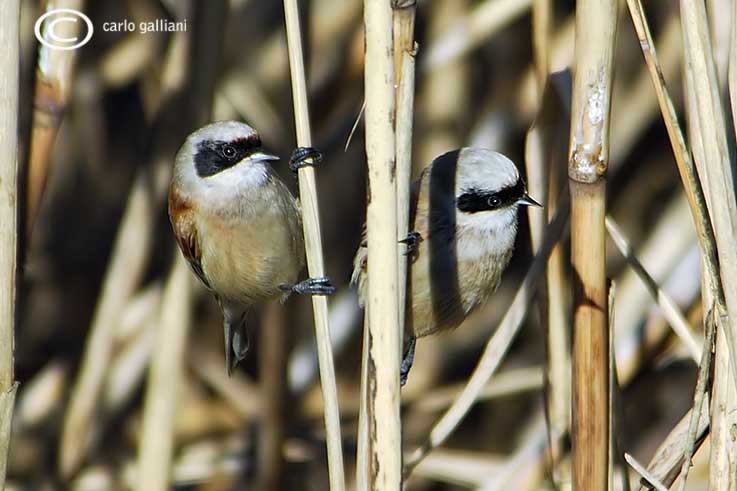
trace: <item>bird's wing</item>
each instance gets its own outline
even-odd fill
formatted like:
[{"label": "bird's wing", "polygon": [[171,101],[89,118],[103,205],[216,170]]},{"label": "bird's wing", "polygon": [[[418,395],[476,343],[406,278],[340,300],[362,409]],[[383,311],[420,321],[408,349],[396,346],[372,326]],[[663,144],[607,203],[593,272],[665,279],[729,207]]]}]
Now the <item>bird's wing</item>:
[{"label": "bird's wing", "polygon": [[[361,241],[354,258],[354,266],[351,278],[351,284],[357,288],[359,303],[362,307],[364,306],[367,283],[368,254],[367,243],[367,232],[366,223],[364,222],[361,235]],[[418,231],[421,235],[426,231],[424,226],[422,231],[415,230],[414,225],[421,180],[421,178],[412,183],[410,190],[410,215],[409,219],[410,227],[410,231]]]},{"label": "bird's wing", "polygon": [[201,249],[194,217],[194,212],[189,202],[178,193],[172,190],[169,194],[168,209],[170,218],[177,242],[183,255],[188,262],[190,267],[204,285],[209,289],[211,288],[203,271],[201,261]]}]

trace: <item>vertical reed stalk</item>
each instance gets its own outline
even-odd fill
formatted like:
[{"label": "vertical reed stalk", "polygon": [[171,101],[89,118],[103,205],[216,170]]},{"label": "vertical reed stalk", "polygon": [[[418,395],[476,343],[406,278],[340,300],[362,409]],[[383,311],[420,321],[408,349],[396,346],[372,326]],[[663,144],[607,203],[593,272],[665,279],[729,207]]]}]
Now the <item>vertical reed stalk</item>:
[{"label": "vertical reed stalk", "polygon": [[0,3],[0,46],[4,46],[0,52],[0,489],[4,489],[6,473],[6,465],[10,442],[13,410],[17,386],[14,380],[14,331],[15,323],[18,222],[17,150],[19,71],[19,31],[20,13],[18,0],[10,0]]},{"label": "vertical reed stalk", "polygon": [[571,198],[571,221],[572,263],[574,279],[573,300],[573,489],[577,491],[603,491],[608,488],[609,440],[609,344],[606,283],[605,178],[609,157],[609,126],[612,86],[614,45],[616,36],[617,0],[580,0],[576,8],[576,62],[571,119],[569,162],[569,183]]},{"label": "vertical reed stalk", "polygon": [[684,39],[687,95],[690,125],[693,132],[694,154],[711,219],[716,240],[721,278],[727,313],[726,322],[720,322],[717,333],[712,408],[710,474],[709,484],[711,490],[724,490],[737,488],[737,451],[731,437],[732,429],[737,422],[737,394],[730,365],[734,360],[737,337],[737,246],[733,240],[737,230],[737,205],[733,183],[732,164],[729,153],[724,111],[722,106],[704,2],[680,1],[681,22]]},{"label": "vertical reed stalk", "polygon": [[399,362],[401,346],[401,334],[399,328],[397,233],[397,201],[394,123],[395,119],[395,102],[392,7],[389,0],[364,0],[365,47],[366,147],[369,181],[367,203],[368,275],[368,299],[366,303],[369,312],[367,373],[368,407],[367,423],[369,432],[368,475],[369,489],[378,491],[399,490],[401,485],[401,425],[399,407]]},{"label": "vertical reed stalk", "polygon": [[[39,209],[50,170],[49,161],[52,148],[69,100],[72,84],[74,65],[78,50],[52,49],[39,43],[38,61],[34,94],[34,102],[28,169],[27,210],[26,215],[27,233],[30,234]],[[78,20],[74,22],[59,22],[54,28],[53,35],[69,39],[78,37],[84,23]],[[69,9],[80,11],[82,7],[82,0],[45,1],[45,9]],[[51,16],[45,23],[42,35],[53,44],[53,39],[49,39],[50,33],[46,32],[49,23],[59,17]]]},{"label": "vertical reed stalk", "polygon": [[[332,350],[329,331],[327,298],[323,296],[312,296],[321,385],[325,410],[324,414],[327,436],[327,448],[330,491],[340,491],[345,487],[339,410]],[[303,147],[311,146],[311,133],[308,108],[306,79],[305,74],[299,13],[296,0],[284,0],[285,18],[291,76],[297,144]],[[310,277],[323,277],[325,273],[314,168],[307,166],[298,170],[298,176],[303,219],[307,264]]]}]

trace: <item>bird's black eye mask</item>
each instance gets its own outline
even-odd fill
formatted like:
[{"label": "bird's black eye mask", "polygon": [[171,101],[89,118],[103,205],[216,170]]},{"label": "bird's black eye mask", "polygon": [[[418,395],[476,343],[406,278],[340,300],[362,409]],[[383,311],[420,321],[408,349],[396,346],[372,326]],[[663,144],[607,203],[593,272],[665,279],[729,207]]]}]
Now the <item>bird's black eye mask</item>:
[{"label": "bird's black eye mask", "polygon": [[258,136],[253,136],[245,138],[240,138],[228,141],[216,140],[204,140],[198,143],[194,157],[194,163],[197,174],[201,178],[212,176],[222,171],[235,165],[242,160],[255,152],[261,148],[261,142]]},{"label": "bird's black eye mask", "polygon": [[494,192],[483,191],[472,187],[457,198],[457,208],[461,211],[469,213],[502,209],[515,203],[525,195],[525,185],[521,177],[516,184],[504,188],[498,191]]}]

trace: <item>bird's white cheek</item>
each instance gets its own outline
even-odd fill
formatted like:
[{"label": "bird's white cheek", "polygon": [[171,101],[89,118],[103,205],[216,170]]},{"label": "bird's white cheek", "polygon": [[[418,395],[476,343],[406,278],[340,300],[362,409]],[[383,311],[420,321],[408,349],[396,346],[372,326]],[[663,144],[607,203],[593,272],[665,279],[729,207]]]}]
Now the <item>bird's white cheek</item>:
[{"label": "bird's white cheek", "polygon": [[232,203],[234,199],[253,191],[266,183],[268,179],[268,170],[261,164],[255,164],[241,163],[204,179],[205,187],[206,201],[217,207],[223,204]]},{"label": "bird's white cheek", "polygon": [[487,212],[471,214],[460,216],[457,223],[458,229],[458,235],[457,252],[459,260],[475,260],[483,258],[489,255],[505,255],[513,248],[517,230],[517,219],[516,210],[509,209],[495,212]]}]

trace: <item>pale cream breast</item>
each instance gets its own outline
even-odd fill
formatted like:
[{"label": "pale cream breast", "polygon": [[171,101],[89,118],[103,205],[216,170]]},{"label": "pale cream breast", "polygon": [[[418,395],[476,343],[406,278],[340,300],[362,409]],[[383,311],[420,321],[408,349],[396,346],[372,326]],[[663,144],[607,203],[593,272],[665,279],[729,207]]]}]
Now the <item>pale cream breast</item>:
[{"label": "pale cream breast", "polygon": [[197,220],[200,231],[202,254],[201,260],[202,268],[212,288],[219,296],[234,302],[247,304],[263,301],[283,294],[278,285],[295,283],[304,263],[304,257],[301,225],[296,207],[277,206],[269,201],[260,206],[256,204],[251,213],[234,218],[198,212]]}]

